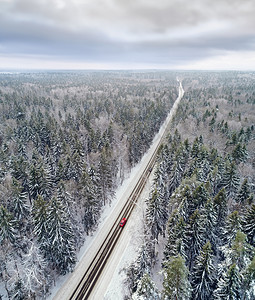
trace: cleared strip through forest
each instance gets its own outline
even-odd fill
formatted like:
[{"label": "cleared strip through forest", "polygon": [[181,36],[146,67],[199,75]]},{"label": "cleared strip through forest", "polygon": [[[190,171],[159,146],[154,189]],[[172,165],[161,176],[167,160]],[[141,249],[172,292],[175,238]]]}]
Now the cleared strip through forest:
[{"label": "cleared strip through forest", "polygon": [[[149,151],[144,155],[148,156],[141,168],[141,173],[137,179],[134,187],[131,191],[124,205],[120,211],[107,234],[93,258],[88,264],[88,266],[84,272],[77,281],[75,287],[75,289],[71,283],[69,293],[59,292],[54,299],[56,300],[61,299],[88,299],[92,290],[115,246],[122,232],[126,228],[121,228],[119,225],[120,220],[124,217],[128,219],[129,218],[136,203],[144,187],[154,165],[156,160],[158,150],[165,138],[168,132],[168,128],[180,101],[185,94],[180,81],[179,91],[179,95],[158,134],[159,138],[155,140]],[[68,281],[65,286],[69,285]]]}]

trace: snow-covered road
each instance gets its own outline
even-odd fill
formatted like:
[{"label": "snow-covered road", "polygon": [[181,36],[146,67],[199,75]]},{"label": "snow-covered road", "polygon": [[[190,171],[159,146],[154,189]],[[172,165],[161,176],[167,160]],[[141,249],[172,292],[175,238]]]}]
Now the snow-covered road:
[{"label": "snow-covered road", "polygon": [[[141,175],[146,167],[152,155],[160,142],[160,140],[166,129],[169,125],[173,116],[184,93],[181,82],[180,81],[179,91],[179,95],[165,121],[156,135],[150,148],[145,154],[139,164],[134,168],[132,170],[129,178],[124,181],[122,185],[116,193],[116,199],[112,205],[112,207],[108,209],[108,216],[106,216],[107,211],[103,214],[101,223],[96,233],[85,251],[73,273],[66,276],[66,280],[54,297],[54,300],[70,299],[72,293],[87,267],[93,259],[95,254],[112,226],[113,223],[118,216],[123,207],[126,202],[138,179]],[[137,204],[137,208],[130,217],[123,229],[124,231],[121,236],[99,279],[93,291],[90,296],[90,299],[100,300],[103,299],[123,299],[123,293],[121,297],[119,293],[114,287],[107,291],[108,287],[116,286],[116,279],[115,282],[111,282],[112,278],[118,278],[118,276],[113,277],[116,270],[118,271],[120,264],[125,252],[133,260],[135,256],[134,250],[127,252],[128,246],[135,244],[134,234],[137,230],[138,226],[142,227],[139,215],[139,210],[142,212],[141,206],[143,205],[144,194],[148,189],[147,187],[140,197]],[[114,294],[114,290],[119,296]],[[120,287],[121,283],[117,283]]]}]

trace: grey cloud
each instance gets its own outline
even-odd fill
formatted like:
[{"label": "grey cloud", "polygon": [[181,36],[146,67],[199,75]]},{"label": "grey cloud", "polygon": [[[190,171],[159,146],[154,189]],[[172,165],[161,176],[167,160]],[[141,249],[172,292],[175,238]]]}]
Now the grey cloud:
[{"label": "grey cloud", "polygon": [[[11,4],[3,6],[0,2],[0,44],[2,53],[16,54],[45,55],[76,60],[98,62],[102,61],[137,62],[161,64],[168,62],[175,64],[202,59],[214,55],[220,51],[235,50],[255,50],[255,8],[252,0],[195,0],[191,1],[183,0],[134,1],[114,0],[75,1],[59,0],[12,0]],[[181,30],[183,35],[177,35]],[[214,27],[214,23],[220,25]]]}]

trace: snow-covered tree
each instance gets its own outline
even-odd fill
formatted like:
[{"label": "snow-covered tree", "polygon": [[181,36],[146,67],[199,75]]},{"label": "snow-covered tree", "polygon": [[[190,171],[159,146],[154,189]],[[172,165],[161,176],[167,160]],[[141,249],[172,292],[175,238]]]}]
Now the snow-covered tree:
[{"label": "snow-covered tree", "polygon": [[50,247],[49,240],[49,231],[48,222],[49,206],[47,202],[41,196],[37,196],[39,197],[33,202],[32,213],[33,215],[34,233],[40,245],[40,249],[45,253],[49,251]]},{"label": "snow-covered tree", "polygon": [[219,191],[219,193],[214,197],[213,202],[215,207],[216,213],[216,227],[217,233],[219,237],[223,234],[223,229],[225,225],[225,220],[228,212],[227,209],[227,200],[225,190],[224,188]]},{"label": "snow-covered tree", "polygon": [[209,198],[209,194],[203,183],[200,185],[194,190],[193,195],[193,202],[195,205],[196,210],[202,206],[204,206]]},{"label": "snow-covered tree", "polygon": [[114,196],[113,181],[111,166],[109,159],[110,153],[104,148],[101,153],[98,168],[98,172],[100,180],[99,181],[99,189],[98,191],[102,200],[103,205],[105,205],[108,200],[110,204]]},{"label": "snow-covered tree", "polygon": [[226,170],[223,177],[223,185],[225,189],[228,196],[233,197],[238,189],[240,181],[239,175],[237,174],[236,165],[233,163],[231,163],[227,162],[226,166]]},{"label": "snow-covered tree", "polygon": [[49,273],[47,269],[47,265],[41,254],[39,248],[32,242],[30,246],[27,253],[23,257],[22,266],[22,270],[19,271],[22,275],[24,287],[27,293],[28,298],[31,299],[36,296],[44,298],[48,290],[50,280]]},{"label": "snow-covered tree", "polygon": [[94,228],[95,224],[97,224],[101,209],[101,204],[99,201],[97,194],[97,188],[95,184],[94,184],[92,180],[92,176],[88,176],[90,175],[84,170],[81,177],[80,187],[81,185],[80,194],[82,198],[82,204],[84,211],[83,220],[84,228],[87,234],[88,235],[91,229]]},{"label": "snow-covered tree", "polygon": [[245,203],[250,196],[250,186],[249,186],[247,178],[246,178],[241,185],[241,186],[236,196],[236,201],[240,203]]},{"label": "snow-covered tree", "polygon": [[227,265],[236,264],[240,270],[246,267],[250,262],[254,254],[254,248],[250,245],[247,243],[246,239],[247,239],[246,235],[242,232],[241,231],[237,231],[235,239],[232,242],[231,248],[227,249],[225,252],[226,257]]},{"label": "snow-covered tree", "polygon": [[248,156],[248,151],[247,153],[246,145],[244,144],[238,143],[235,147],[232,152],[232,156],[237,163],[240,162],[242,162],[246,160]]},{"label": "snow-covered tree", "polygon": [[193,290],[192,295],[192,299],[205,300],[213,299],[212,296],[215,284],[215,271],[212,260],[212,253],[211,246],[210,242],[207,242],[203,247],[203,248],[198,256],[194,265],[192,276],[192,286]]},{"label": "snow-covered tree", "polygon": [[168,260],[170,256],[177,256],[179,253],[182,257],[186,258],[187,241],[186,236],[186,224],[184,221],[183,217],[182,217],[178,215],[178,220],[174,221],[173,216],[170,219],[170,220],[168,224],[168,232],[167,241],[164,250],[164,261]]},{"label": "snow-covered tree", "polygon": [[191,217],[190,218],[187,227],[187,251],[186,251],[189,263],[189,270],[193,269],[194,262],[201,249],[205,242],[205,229],[203,225],[203,220],[201,217],[201,215],[197,209]]},{"label": "snow-covered tree", "polygon": [[223,230],[223,238],[225,243],[230,246],[232,241],[235,239],[237,231],[240,231],[241,229],[241,219],[239,215],[238,211],[234,211],[226,218],[226,222],[225,226]]},{"label": "snow-covered tree", "polygon": [[169,188],[169,194],[171,195],[174,191],[180,184],[183,176],[184,170],[183,157],[181,153],[174,159],[174,162],[171,174],[170,173],[169,185],[168,190]]},{"label": "snow-covered tree", "polygon": [[237,300],[241,299],[242,289],[242,277],[236,264],[232,264],[227,271],[220,280],[219,280],[217,289],[214,292],[214,296],[216,300],[226,299],[227,300]]},{"label": "snow-covered tree", "polygon": [[63,274],[72,269],[76,259],[74,243],[75,238],[64,204],[60,202],[57,198],[53,197],[50,203],[47,220],[49,249],[49,252],[46,252],[46,257],[51,260],[52,264]]},{"label": "snow-covered tree", "polygon": [[248,241],[251,245],[255,246],[255,205],[253,204],[246,212],[243,219],[243,231],[246,233]]},{"label": "snow-covered tree", "polygon": [[11,213],[5,208],[4,208],[2,204],[0,207],[0,245],[2,245],[5,243],[14,243],[16,239],[17,235],[16,228],[16,221],[13,217]]},{"label": "snow-covered tree", "polygon": [[12,298],[14,300],[24,300],[29,298],[27,298],[28,294],[28,291],[27,291],[21,278],[19,277],[18,277],[11,292]]},{"label": "snow-covered tree", "polygon": [[138,283],[137,290],[132,296],[132,300],[159,300],[160,298],[159,292],[155,285],[155,284],[150,277],[151,276],[147,273],[145,273]]},{"label": "snow-covered tree", "polygon": [[255,255],[250,263],[243,272],[243,291],[244,299],[251,300],[255,299]]},{"label": "snow-covered tree", "polygon": [[30,164],[29,179],[28,185],[29,187],[29,195],[34,199],[36,199],[40,194],[43,198],[47,198],[51,195],[52,191],[52,183],[51,178],[49,172],[44,166],[44,164],[41,158],[36,156],[37,157],[33,159],[31,166]]},{"label": "snow-covered tree", "polygon": [[13,179],[12,186],[11,185],[12,194],[11,207],[11,211],[16,219],[17,220],[20,222],[24,219],[29,215],[29,207],[27,204],[27,196],[26,192],[22,192],[23,188],[20,184],[16,179]]},{"label": "snow-covered tree", "polygon": [[152,238],[158,240],[158,236],[159,234],[163,234],[165,228],[165,224],[167,219],[167,213],[166,208],[164,204],[164,199],[162,199],[163,197],[159,193],[156,187],[152,192],[148,200],[147,201],[146,218],[146,222],[150,229],[152,236]]},{"label": "snow-covered tree", "polygon": [[216,251],[217,246],[216,243],[216,229],[215,231],[216,223],[216,212],[215,208],[211,199],[209,199],[204,206],[200,211],[203,224],[205,232],[205,239],[206,241],[210,241],[214,254]]},{"label": "snow-covered tree", "polygon": [[151,259],[150,254],[148,250],[148,245],[144,244],[143,244],[140,250],[137,259],[126,269],[127,278],[126,282],[130,290],[131,294],[132,294],[137,291],[138,283],[145,273],[149,274],[151,265]]},{"label": "snow-covered tree", "polygon": [[218,188],[220,185],[221,178],[222,178],[218,171],[218,166],[215,166],[212,171],[208,174],[208,180],[210,183],[213,191],[213,195],[217,194],[218,190],[219,192]]}]

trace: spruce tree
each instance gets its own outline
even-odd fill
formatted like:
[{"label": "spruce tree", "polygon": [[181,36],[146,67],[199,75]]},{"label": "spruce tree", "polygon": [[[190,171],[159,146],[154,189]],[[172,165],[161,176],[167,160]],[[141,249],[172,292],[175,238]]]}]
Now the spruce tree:
[{"label": "spruce tree", "polygon": [[188,222],[187,231],[187,255],[189,263],[189,270],[191,270],[195,261],[196,258],[205,242],[205,229],[203,225],[203,220],[201,217],[201,215],[197,209],[190,218]]},{"label": "spruce tree", "polygon": [[34,232],[35,236],[36,236],[40,246],[40,248],[44,253],[48,252],[50,247],[49,238],[49,230],[48,221],[49,207],[48,203],[39,195],[37,199],[33,202],[32,212],[33,216]]},{"label": "spruce tree", "polygon": [[223,229],[225,225],[225,221],[227,214],[227,201],[225,189],[224,188],[219,191],[219,193],[214,197],[213,201],[216,212],[216,230],[218,237],[221,237],[223,233]]},{"label": "spruce tree", "polygon": [[57,268],[61,274],[65,274],[68,271],[72,270],[74,264],[76,259],[75,256],[74,234],[66,211],[66,207],[57,198],[53,197],[50,203],[48,216],[47,220],[47,224],[49,232],[48,235],[48,239],[50,247],[50,252],[47,252],[46,255],[52,262],[53,266]]},{"label": "spruce tree", "polygon": [[215,228],[216,226],[216,222],[217,216],[215,208],[211,199],[209,199],[205,205],[200,211],[201,213],[201,217],[203,224],[205,232],[205,239],[206,241],[210,241],[213,252],[216,253],[217,244],[216,241],[216,232]]},{"label": "spruce tree", "polygon": [[164,249],[164,261],[168,260],[170,256],[177,256],[179,253],[182,257],[186,258],[187,241],[186,232],[186,224],[184,221],[183,217],[179,217],[179,219],[176,223],[172,223],[171,220],[169,223],[167,242]]},{"label": "spruce tree", "polygon": [[234,211],[226,218],[226,222],[225,226],[223,230],[223,237],[224,243],[225,243],[229,246],[230,246],[232,241],[235,239],[237,231],[240,231],[241,229],[241,219],[239,215],[238,211]]},{"label": "spruce tree", "polygon": [[11,188],[12,192],[11,211],[13,214],[16,220],[18,220],[21,224],[23,221],[23,220],[27,218],[29,214],[29,208],[27,204],[27,195],[24,191],[23,193],[23,188],[17,180],[13,179],[12,185]]},{"label": "spruce tree", "polygon": [[195,299],[202,300],[206,300],[213,299],[212,296],[215,284],[215,271],[212,260],[212,253],[211,246],[210,242],[207,242],[203,247],[200,253],[197,258],[193,269],[192,276],[192,289],[193,287],[192,298]]},{"label": "spruce tree", "polygon": [[239,272],[238,268],[235,263],[229,267],[229,268],[222,278],[219,280],[217,289],[215,290],[214,295],[215,299],[218,300],[224,299],[229,300],[237,300],[241,299],[242,281],[242,277]]},{"label": "spruce tree", "polygon": [[238,190],[240,179],[237,173],[235,164],[233,163],[228,163],[226,167],[226,170],[224,174],[223,180],[223,184],[225,189],[228,196],[231,197],[235,196],[237,190]]},{"label": "spruce tree", "polygon": [[203,183],[200,185],[194,190],[193,195],[193,201],[195,205],[196,208],[201,208],[199,207],[204,206],[209,198],[209,194]]},{"label": "spruce tree", "polygon": [[91,229],[97,224],[99,216],[100,216],[101,206],[96,193],[96,187],[93,183],[91,176],[84,170],[82,175],[80,184],[81,188],[80,190],[80,194],[82,198],[82,205],[84,210],[83,219],[84,228],[87,234],[88,235]]},{"label": "spruce tree", "polygon": [[170,176],[169,183],[169,195],[171,195],[174,191],[180,184],[183,176],[184,170],[183,158],[180,153],[174,160],[173,168]]},{"label": "spruce tree", "polygon": [[250,263],[243,272],[243,299],[251,300],[255,299],[255,259],[255,255]]},{"label": "spruce tree", "polygon": [[155,284],[150,277],[148,273],[145,273],[138,283],[137,290],[136,294],[131,298],[134,300],[158,300],[160,299],[159,292],[156,287]]},{"label": "spruce tree", "polygon": [[245,178],[236,196],[236,201],[242,204],[246,203],[247,199],[249,199],[250,195],[250,187],[248,183],[248,180],[246,179]]},{"label": "spruce tree", "polygon": [[16,237],[17,237],[16,226],[16,221],[10,212],[5,208],[4,208],[2,204],[0,207],[0,244],[2,245],[5,243],[15,243]]},{"label": "spruce tree", "polygon": [[109,160],[110,154],[108,150],[104,148],[101,153],[98,168],[98,172],[100,180],[99,181],[99,185],[100,189],[99,191],[102,201],[102,202],[104,206],[108,200],[110,204],[112,202],[111,201],[114,196],[113,184],[113,180],[110,162]]},{"label": "spruce tree", "polygon": [[165,226],[166,218],[167,218],[164,203],[162,200],[162,197],[160,197],[158,190],[155,188],[151,194],[151,195],[147,201],[146,218],[146,222],[148,225],[150,229],[152,236],[152,238],[158,240],[158,236],[159,234],[163,234]]},{"label": "spruce tree", "polygon": [[243,219],[243,231],[246,233],[248,241],[251,245],[255,246],[255,205],[253,204],[246,212]]}]

